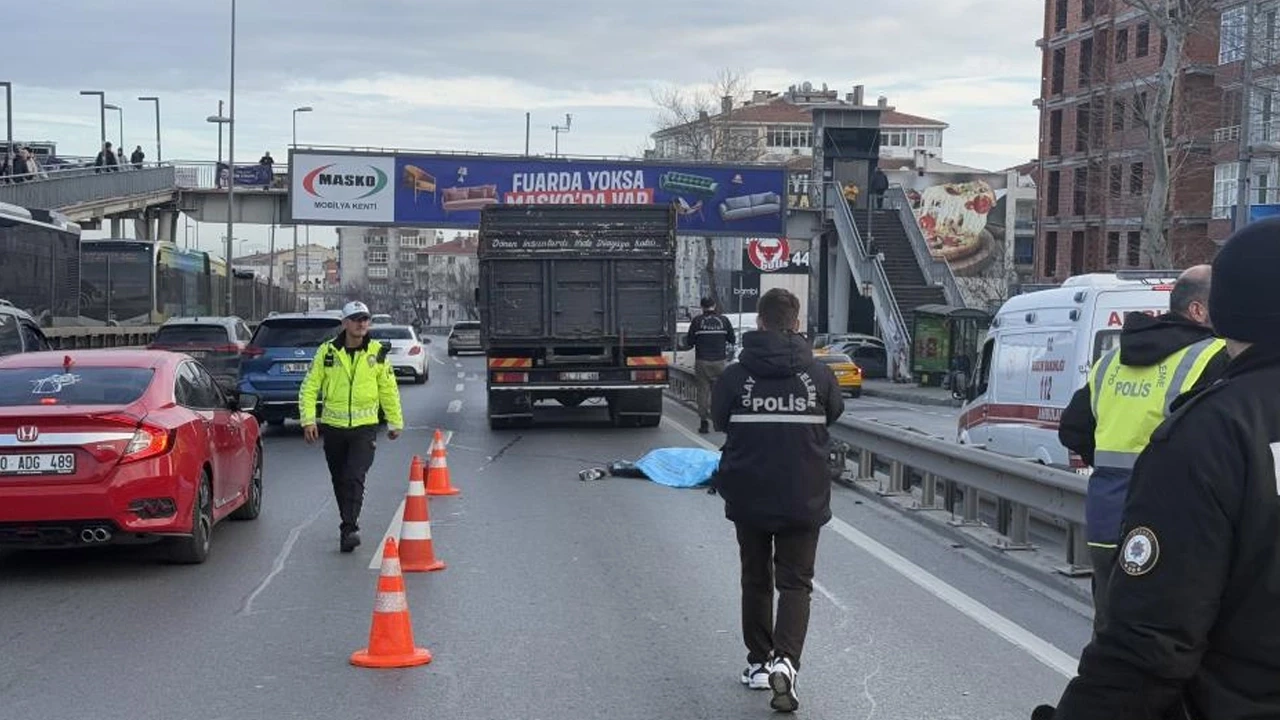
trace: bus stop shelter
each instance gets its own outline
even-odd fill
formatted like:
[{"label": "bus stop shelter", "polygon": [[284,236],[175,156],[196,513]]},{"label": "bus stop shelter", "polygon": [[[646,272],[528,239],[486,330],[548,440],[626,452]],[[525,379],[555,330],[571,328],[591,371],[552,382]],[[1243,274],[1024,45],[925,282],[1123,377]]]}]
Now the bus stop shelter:
[{"label": "bus stop shelter", "polygon": [[957,365],[970,376],[975,366],[980,339],[984,336],[993,318],[993,314],[980,309],[947,305],[929,304],[920,306],[914,310],[912,322],[912,353],[910,364],[912,376],[919,385],[936,387],[941,385],[949,370]]}]

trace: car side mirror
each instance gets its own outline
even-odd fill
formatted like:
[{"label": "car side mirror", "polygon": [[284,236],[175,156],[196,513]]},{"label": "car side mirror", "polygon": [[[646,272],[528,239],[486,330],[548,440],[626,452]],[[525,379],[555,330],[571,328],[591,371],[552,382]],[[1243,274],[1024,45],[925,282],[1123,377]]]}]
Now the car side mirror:
[{"label": "car side mirror", "polygon": [[259,403],[259,399],[257,395],[249,393],[237,393],[230,398],[228,402],[230,409],[248,413],[255,411]]}]

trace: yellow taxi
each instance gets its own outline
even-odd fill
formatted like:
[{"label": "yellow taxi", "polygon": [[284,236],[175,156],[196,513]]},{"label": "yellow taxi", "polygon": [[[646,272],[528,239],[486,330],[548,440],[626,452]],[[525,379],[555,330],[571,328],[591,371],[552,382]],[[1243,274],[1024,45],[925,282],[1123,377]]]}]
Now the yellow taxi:
[{"label": "yellow taxi", "polygon": [[863,379],[861,369],[847,354],[831,352],[815,354],[815,359],[829,366],[835,374],[838,384],[842,391],[855,398],[861,395]]}]

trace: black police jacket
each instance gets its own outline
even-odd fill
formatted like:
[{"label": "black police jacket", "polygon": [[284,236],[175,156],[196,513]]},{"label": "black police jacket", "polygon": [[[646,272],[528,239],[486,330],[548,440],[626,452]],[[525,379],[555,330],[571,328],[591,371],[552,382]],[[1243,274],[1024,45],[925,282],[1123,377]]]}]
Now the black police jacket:
[{"label": "black police jacket", "polygon": [[695,360],[712,361],[726,360],[728,356],[728,345],[736,342],[732,325],[726,317],[717,313],[704,313],[694,318],[690,323],[686,337],[686,345],[695,348]]},{"label": "black police jacket", "polygon": [[844,414],[844,399],[831,368],[815,360],[808,342],[799,335],[765,331],[745,332],[739,361],[728,366],[718,380],[713,391],[711,416],[717,430],[727,433],[720,462],[712,484],[725,501],[727,519],[766,531],[819,527],[830,520],[831,480],[827,465],[829,442],[828,426]]},{"label": "black police jacket", "polygon": [[1109,620],[1082,654],[1078,677],[1069,684],[1053,716],[1058,720],[1132,720],[1175,717],[1196,720],[1257,720],[1280,717],[1280,370],[1280,346],[1253,346],[1230,361],[1222,380],[1188,397],[1158,429],[1135,466],[1125,506],[1123,536],[1116,565],[1110,569]]}]

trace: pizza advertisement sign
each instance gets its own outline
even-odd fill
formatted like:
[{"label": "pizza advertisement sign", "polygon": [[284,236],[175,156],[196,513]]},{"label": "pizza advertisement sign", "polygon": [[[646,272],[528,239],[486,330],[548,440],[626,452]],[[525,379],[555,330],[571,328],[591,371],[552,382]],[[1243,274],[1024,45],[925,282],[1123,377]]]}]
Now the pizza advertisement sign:
[{"label": "pizza advertisement sign", "polygon": [[978,277],[1002,275],[1001,265],[1004,253],[1013,251],[1010,245],[1013,235],[1013,209],[1007,198],[1008,175],[1001,173],[964,172],[926,172],[921,174],[911,170],[886,171],[890,183],[900,184],[906,193],[914,215],[933,257],[947,261],[956,277]]}]

